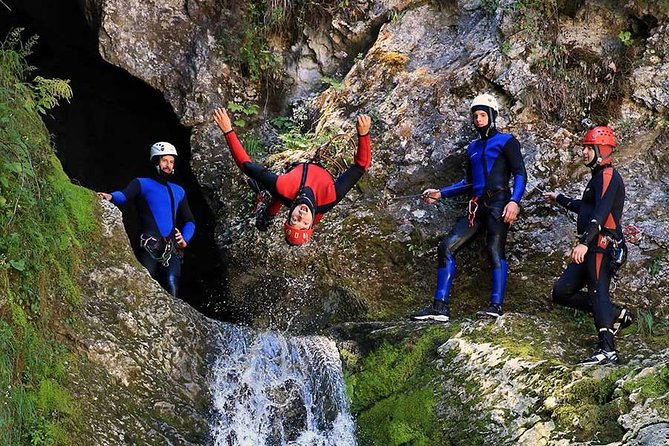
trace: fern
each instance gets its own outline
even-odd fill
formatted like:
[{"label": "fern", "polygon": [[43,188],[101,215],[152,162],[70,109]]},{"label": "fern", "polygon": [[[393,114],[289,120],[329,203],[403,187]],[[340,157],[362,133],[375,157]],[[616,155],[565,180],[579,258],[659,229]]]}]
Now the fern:
[{"label": "fern", "polygon": [[36,76],[31,87],[35,95],[34,103],[31,101],[27,102],[32,105],[40,113],[45,114],[47,110],[51,109],[58,105],[60,99],[64,99],[68,101],[72,98],[72,91],[69,80],[65,80],[56,78],[52,79],[47,79],[40,76]]}]

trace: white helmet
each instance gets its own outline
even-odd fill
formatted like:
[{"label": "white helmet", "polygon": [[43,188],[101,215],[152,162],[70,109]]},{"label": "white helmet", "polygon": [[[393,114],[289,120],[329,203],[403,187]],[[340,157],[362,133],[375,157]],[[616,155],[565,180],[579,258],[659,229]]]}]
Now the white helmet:
[{"label": "white helmet", "polygon": [[495,97],[489,94],[485,93],[486,94],[481,94],[475,97],[470,106],[470,110],[477,106],[483,106],[491,108],[495,113],[499,113],[499,105]]},{"label": "white helmet", "polygon": [[156,142],[151,146],[150,153],[150,160],[153,160],[154,157],[157,156],[169,155],[178,156],[177,151],[174,145],[168,142]]}]

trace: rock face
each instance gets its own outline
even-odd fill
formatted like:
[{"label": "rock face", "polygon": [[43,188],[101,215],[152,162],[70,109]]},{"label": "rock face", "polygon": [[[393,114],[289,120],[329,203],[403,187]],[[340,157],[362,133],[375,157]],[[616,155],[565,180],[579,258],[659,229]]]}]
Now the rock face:
[{"label": "rock face", "polygon": [[80,433],[81,437],[90,439],[98,445],[139,444],[162,445],[166,444],[207,445],[208,426],[207,419],[210,402],[207,361],[211,353],[216,325],[184,303],[169,296],[136,261],[128,245],[119,210],[106,201],[102,203],[103,245],[93,258],[101,259],[84,279],[84,306],[79,325],[69,335],[79,347],[82,359],[77,366],[78,374],[72,378],[74,386],[79,389],[78,399],[87,418],[87,432]]},{"label": "rock face", "polygon": [[[624,364],[618,367],[586,367],[573,365],[589,326],[583,327],[576,321],[564,322],[564,314],[538,317],[519,314],[507,314],[495,321],[458,321],[450,325],[400,322],[389,324],[345,324],[336,329],[336,335],[345,341],[340,343],[350,384],[349,389],[359,428],[361,445],[402,444],[420,441],[425,444],[563,446],[576,444],[657,445],[667,443],[667,400],[668,349],[657,349],[636,335],[622,336],[621,350],[630,352]],[[410,380],[412,394],[422,395],[418,403],[411,401],[406,390],[394,393],[387,391]],[[437,343],[436,355],[425,354],[425,341]],[[426,407],[433,394],[435,399],[433,415]],[[574,339],[565,339],[565,332],[575,335]],[[431,380],[416,378],[421,376],[433,376]],[[389,425],[385,430],[377,426]]]},{"label": "rock face", "polygon": [[[658,186],[667,180],[662,161],[666,160],[663,85],[666,10],[634,1],[619,10],[596,1],[558,3],[534,7],[512,2],[419,2],[405,1],[351,2],[350,8],[338,9],[328,2],[320,4],[332,16],[311,22],[285,22],[296,26],[296,33],[269,33],[267,50],[278,57],[289,78],[285,98],[303,96],[314,89],[316,77],[344,73],[343,88],[329,88],[306,106],[320,113],[319,130],[352,132],[354,114],[362,110],[373,114],[373,167],[358,189],[326,216],[309,248],[297,250],[283,246],[278,222],[268,235],[256,233],[249,217],[249,193],[226,151],[222,136],[209,120],[212,108],[232,101],[240,106],[239,118],[268,93],[245,70],[245,62],[234,58],[233,36],[250,32],[258,27],[248,6],[205,1],[174,2],[164,1],[136,2],[105,0],[88,6],[100,16],[100,50],[105,58],[162,91],[186,126],[192,126],[192,165],[217,217],[219,243],[229,266],[230,304],[258,322],[295,326],[322,325],[341,319],[395,317],[430,299],[436,243],[464,208],[458,201],[434,208],[411,200],[387,200],[392,196],[413,193],[461,179],[464,174],[463,146],[472,138],[467,108],[472,97],[480,91],[493,91],[504,105],[497,125],[520,139],[531,180],[518,224],[512,229],[508,251],[511,272],[508,304],[542,308],[554,277],[560,272],[575,229],[564,213],[543,203],[533,186],[578,196],[588,176],[572,153],[582,133],[576,122],[583,116],[609,121],[620,141],[617,164],[629,190],[624,223],[634,223],[647,235],[632,247],[626,272],[619,281],[616,298],[651,310],[666,302],[665,253],[666,199]],[[485,261],[476,249],[461,254],[461,263],[472,275],[456,279],[456,307],[468,312],[487,300],[472,284],[487,280]],[[241,139],[254,148],[253,140],[276,141],[266,125],[250,131],[247,122]],[[271,300],[271,308],[258,302]]]},{"label": "rock face", "polygon": [[[207,0],[169,1],[89,0],[90,16],[99,18],[102,57],[162,91],[185,125],[192,127],[192,166],[217,217],[219,244],[229,266],[229,302],[255,324],[307,331],[347,320],[398,319],[432,299],[436,244],[464,209],[460,200],[432,207],[411,199],[393,200],[393,195],[405,195],[457,181],[464,176],[464,145],[474,137],[468,115],[469,100],[480,91],[494,92],[503,106],[497,125],[521,141],[530,179],[520,220],[512,228],[507,247],[510,275],[505,309],[513,315],[497,326],[465,328],[440,348],[445,376],[441,415],[445,420],[457,413],[457,401],[472,403],[474,415],[463,414],[462,423],[485,420],[482,445],[502,437],[507,444],[565,444],[595,441],[577,433],[583,421],[568,410],[585,410],[592,417],[603,415],[570,405],[569,389],[586,389],[597,371],[581,374],[563,366],[590,352],[592,327],[569,327],[537,356],[526,358],[507,346],[480,342],[485,333],[497,335],[516,321],[514,313],[540,333],[560,327],[570,315],[549,316],[551,284],[563,268],[576,231],[568,215],[542,201],[535,187],[579,196],[589,176],[574,155],[583,134],[577,123],[584,115],[611,125],[620,141],[615,161],[626,183],[625,225],[633,223],[642,235],[631,243],[628,263],[617,281],[613,300],[639,309],[639,332],[665,326],[669,286],[667,259],[669,219],[666,192],[669,132],[667,128],[666,7],[633,0],[620,7],[592,0],[574,2],[400,1],[349,2],[346,11],[331,7],[328,19],[309,24],[293,22],[296,33],[269,33],[263,51],[283,58],[261,60],[267,69],[253,72],[251,60],[240,60],[233,36],[251,36],[258,25],[248,4]],[[272,94],[267,87],[279,63],[286,74],[280,105],[313,92],[296,111],[308,111],[305,128],[353,133],[353,119],[360,110],[373,115],[373,164],[366,178],[319,225],[310,246],[295,250],[284,245],[278,220],[266,235],[254,230],[249,214],[251,196],[210,118],[212,108],[234,102],[237,117],[248,115],[245,125],[236,124],[254,157],[278,168],[290,154],[279,153],[265,159],[257,141],[276,141],[276,130],[260,124],[282,106],[264,108],[261,120],[251,106],[264,106]],[[667,432],[666,403],[655,404],[636,385],[657,366],[666,372],[666,338],[626,363],[624,374],[606,373],[605,404],[631,404],[601,437],[627,444],[653,444]],[[489,275],[483,246],[461,252],[451,308],[457,319],[487,302]],[[148,355],[161,337],[139,341],[134,353],[112,350],[104,340],[89,345],[91,361],[105,363],[118,389],[132,388],[134,380],[148,372],[136,368],[133,355]],[[128,330],[158,321],[138,321],[130,309],[146,304],[118,295],[119,308],[91,306],[91,321],[115,321],[115,329]],[[165,351],[156,353],[156,368],[168,376],[178,371],[195,380],[180,395],[198,394],[197,372],[186,370]],[[91,277],[94,293],[115,293],[112,278],[126,274],[125,267],[112,266]],[[171,399],[152,401],[157,414],[196,410],[190,395],[182,408]],[[316,92],[321,76],[340,76],[342,87]],[[459,395],[455,380],[477,384]],[[634,351],[635,344],[621,341],[621,350]],[[207,327],[185,323],[195,333]],[[114,433],[112,426],[101,425],[95,429]],[[157,319],[174,312],[172,303]],[[628,392],[618,401],[617,390]]]}]

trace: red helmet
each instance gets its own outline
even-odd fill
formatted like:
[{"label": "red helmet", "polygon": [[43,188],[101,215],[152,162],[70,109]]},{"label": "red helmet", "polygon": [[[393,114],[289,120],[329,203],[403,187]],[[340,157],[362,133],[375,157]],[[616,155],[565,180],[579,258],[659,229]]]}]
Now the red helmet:
[{"label": "red helmet", "polygon": [[587,131],[584,137],[583,145],[607,145],[612,147],[616,147],[617,143],[613,131],[609,127],[605,126],[597,126]]},{"label": "red helmet", "polygon": [[284,231],[286,242],[292,245],[302,245],[309,241],[314,230],[313,228],[305,229],[299,229],[292,226],[286,221],[284,224]]},{"label": "red helmet", "polygon": [[593,145],[597,154],[598,162],[609,157],[613,151],[613,148],[617,146],[617,143],[613,132],[608,126],[597,126],[587,131],[583,140],[583,145]]}]

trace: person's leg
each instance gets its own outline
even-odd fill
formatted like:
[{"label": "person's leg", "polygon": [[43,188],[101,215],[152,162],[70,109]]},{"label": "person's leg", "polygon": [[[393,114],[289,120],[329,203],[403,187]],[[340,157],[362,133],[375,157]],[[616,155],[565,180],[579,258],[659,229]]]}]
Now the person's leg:
[{"label": "person's leg", "polygon": [[480,221],[475,220],[473,226],[469,227],[468,221],[467,217],[462,217],[457,220],[455,225],[448,235],[440,243],[438,247],[438,255],[437,284],[434,297],[435,301],[449,302],[451,286],[455,275],[456,267],[455,254],[472,240],[481,227]]},{"label": "person's leg", "polygon": [[450,296],[450,291],[456,268],[456,264],[454,254],[469,242],[474,237],[481,226],[480,221],[475,221],[473,226],[469,227],[467,217],[462,217],[456,221],[455,226],[438,246],[437,286],[435,291],[433,304],[411,315],[412,320],[435,320],[445,322],[450,319],[448,304]]},{"label": "person's leg", "polygon": [[580,362],[584,365],[593,365],[614,364],[618,363],[618,356],[615,350],[615,340],[613,324],[619,313],[618,308],[611,303],[609,295],[609,289],[611,277],[611,272],[610,264],[605,254],[600,252],[588,253],[584,262],[586,266],[588,284],[595,325],[598,331],[598,348],[591,356]]},{"label": "person's leg", "polygon": [[592,312],[592,305],[588,292],[582,290],[587,283],[586,264],[582,264],[570,263],[563,273],[553,285],[552,294],[552,298],[554,302],[560,305],[588,312]]},{"label": "person's leg", "polygon": [[173,254],[167,266],[160,266],[161,272],[163,276],[162,284],[168,293],[175,297],[178,297],[179,286],[180,282],[182,258],[179,254]]},{"label": "person's leg", "polygon": [[613,324],[618,315],[619,311],[611,302],[609,292],[611,277],[611,269],[608,257],[603,253],[597,252],[590,256],[588,260],[588,268],[590,275],[592,294],[592,301],[594,321],[599,333],[599,348],[606,351],[614,351],[615,347],[613,329]]},{"label": "person's leg", "polygon": [[508,268],[505,253],[505,246],[509,225],[503,221],[502,212],[506,203],[505,201],[490,204],[485,206],[485,210],[484,219],[486,231],[486,246],[490,264],[492,279],[492,286],[490,298],[490,305],[478,311],[476,316],[493,317],[498,317],[502,315],[502,305],[504,300],[507,280]]},{"label": "person's leg", "polygon": [[158,280],[157,272],[159,264],[144,248],[139,248],[137,255],[138,260],[147,270],[153,279]]},{"label": "person's leg", "polygon": [[487,223],[487,233],[486,242],[492,275],[492,288],[490,300],[490,304],[501,306],[504,300],[507,280],[508,268],[505,253],[505,246],[509,225],[500,220],[489,217]]}]

